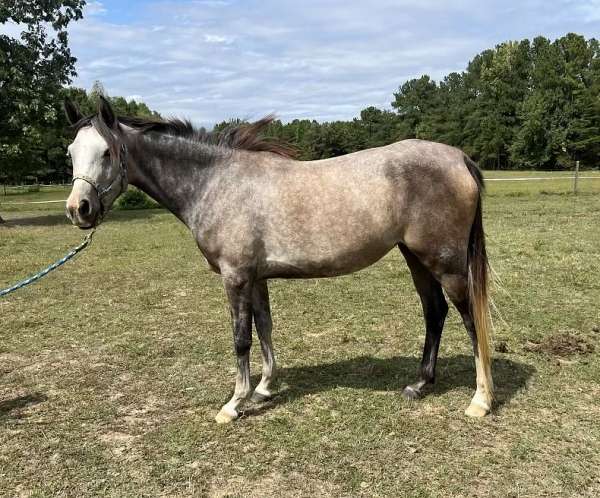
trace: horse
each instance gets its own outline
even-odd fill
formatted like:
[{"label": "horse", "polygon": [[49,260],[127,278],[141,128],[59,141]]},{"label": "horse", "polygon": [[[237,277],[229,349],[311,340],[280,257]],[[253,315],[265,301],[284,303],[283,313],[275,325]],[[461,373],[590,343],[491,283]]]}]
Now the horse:
[{"label": "horse", "polygon": [[[268,279],[321,278],[348,274],[370,266],[397,246],[405,259],[422,304],[426,336],[417,380],[404,388],[403,397],[413,400],[423,396],[425,386],[434,382],[439,345],[448,307],[445,294],[460,313],[473,347],[477,389],[465,413],[478,418],[490,413],[494,396],[491,369],[488,260],[482,218],[483,177],[477,165],[460,149],[415,138],[324,160],[296,161],[289,146],[263,136],[272,116],[217,133],[195,128],[189,121],[117,116],[108,101],[101,97],[96,114],[85,117],[69,99],[63,104],[75,137],[68,149],[73,168],[72,189],[66,203],[66,214],[73,224],[85,230],[98,226],[117,198],[131,183],[164,206],[191,230],[199,249],[213,271],[221,275],[231,314],[237,372],[233,395],[214,418],[220,424],[238,419],[244,401],[262,402],[272,397],[276,366],[272,343],[272,321],[269,302]],[[249,360],[253,321],[262,351],[262,378],[252,391]]]}]

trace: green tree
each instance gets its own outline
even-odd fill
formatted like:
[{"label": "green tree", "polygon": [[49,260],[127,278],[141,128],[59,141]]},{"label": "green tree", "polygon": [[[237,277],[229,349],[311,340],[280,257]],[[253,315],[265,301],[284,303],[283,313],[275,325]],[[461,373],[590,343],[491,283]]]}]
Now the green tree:
[{"label": "green tree", "polygon": [[416,135],[419,138],[437,141],[456,146],[463,146],[465,141],[466,118],[473,101],[464,74],[453,72],[448,75],[439,84],[433,105],[423,117],[421,123],[417,126]]},{"label": "green tree", "polygon": [[68,47],[67,27],[69,23],[82,17],[83,0],[4,0],[0,5],[0,24],[13,23],[24,26],[19,38],[12,38],[7,35],[0,35],[0,176],[14,181],[28,174],[45,168],[48,155],[52,156],[56,152],[48,145],[55,141],[55,127],[60,111],[58,105],[62,86],[68,83],[75,74],[74,66],[75,60]]},{"label": "green tree", "polygon": [[438,88],[434,81],[432,81],[428,75],[423,75],[422,77],[410,80],[400,86],[398,92],[394,93],[395,100],[390,104],[397,112],[400,118],[399,128],[399,134],[401,138],[415,138],[417,135],[417,129],[426,114],[430,112],[436,105]]},{"label": "green tree", "polygon": [[100,97],[108,98],[109,97],[106,91],[104,86],[100,80],[95,80],[89,93],[89,97],[93,102],[97,103]]},{"label": "green tree", "polygon": [[481,164],[488,168],[494,168],[511,167],[509,149],[515,132],[520,124],[518,112],[520,104],[527,93],[528,85],[528,77],[530,72],[529,41],[525,40],[521,42],[508,42],[497,46],[491,57],[484,61],[481,69],[478,89],[479,93],[471,118],[477,122],[477,131],[472,144]]},{"label": "green tree", "polygon": [[396,141],[401,135],[400,124],[400,120],[397,114],[387,110],[383,110],[371,106],[360,111],[360,120],[354,119],[355,129],[355,134],[359,135],[356,146],[353,150],[357,150],[367,147],[379,147]]},{"label": "green tree", "polygon": [[530,91],[523,101],[520,112],[522,124],[516,134],[511,150],[512,160],[530,168],[541,168],[572,167],[575,160],[581,160],[584,166],[593,166],[598,162],[600,139],[600,96],[598,43],[595,39],[588,42],[579,35],[569,34],[552,43],[545,38],[539,37],[534,40],[532,47],[533,68],[530,79]]}]

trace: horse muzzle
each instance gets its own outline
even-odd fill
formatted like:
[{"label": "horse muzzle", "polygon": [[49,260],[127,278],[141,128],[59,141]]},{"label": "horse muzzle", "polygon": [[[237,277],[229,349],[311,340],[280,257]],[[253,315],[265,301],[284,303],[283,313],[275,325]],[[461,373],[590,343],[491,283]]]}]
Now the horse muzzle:
[{"label": "horse muzzle", "polygon": [[100,217],[101,206],[97,195],[94,189],[89,188],[86,183],[81,185],[78,184],[73,186],[71,193],[66,203],[66,215],[74,225],[82,229],[89,229],[95,227]]}]

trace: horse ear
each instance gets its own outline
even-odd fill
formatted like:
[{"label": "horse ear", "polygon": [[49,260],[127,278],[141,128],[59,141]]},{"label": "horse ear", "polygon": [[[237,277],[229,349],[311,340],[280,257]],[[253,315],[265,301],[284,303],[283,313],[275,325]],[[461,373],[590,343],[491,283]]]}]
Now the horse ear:
[{"label": "horse ear", "polygon": [[98,113],[101,118],[106,125],[110,128],[114,128],[116,121],[116,116],[111,105],[108,100],[104,97],[100,95],[99,102]]},{"label": "horse ear", "polygon": [[83,118],[82,114],[76,105],[67,97],[64,100],[64,107],[65,113],[70,124],[75,124]]}]

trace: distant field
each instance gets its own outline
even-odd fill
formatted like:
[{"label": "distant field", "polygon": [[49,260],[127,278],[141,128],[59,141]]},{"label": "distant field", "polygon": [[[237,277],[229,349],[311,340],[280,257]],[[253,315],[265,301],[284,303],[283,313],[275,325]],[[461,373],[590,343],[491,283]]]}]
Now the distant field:
[{"label": "distant field", "polygon": [[[487,185],[488,195],[508,195],[506,196],[569,194],[573,191],[573,171],[561,172],[515,171],[506,172],[484,171],[485,178],[490,180]],[[600,193],[600,171],[581,171],[578,186],[578,193]],[[524,181],[519,180],[528,178]]]},{"label": "distant field", "polygon": [[[598,179],[580,181],[580,196],[570,195],[571,183],[556,173],[488,172],[485,177],[556,176],[556,180],[540,182],[489,182],[483,210],[491,260],[501,283],[494,289],[497,405],[493,415],[478,421],[462,415],[475,389],[471,347],[457,313],[451,309],[442,341],[437,383],[425,399],[410,404],[400,396],[401,388],[415,377],[424,335],[419,301],[404,262],[396,250],[368,270],[335,279],[271,282],[275,348],[280,368],[279,396],[264,406],[248,406],[244,417],[230,426],[217,426],[212,419],[231,393],[235,373],[228,313],[219,277],[208,271],[187,229],[165,210],[113,211],[87,251],[41,282],[0,300],[0,496],[378,496],[461,497],[600,496],[600,173],[581,173]],[[80,241],[84,233],[65,222],[62,204],[5,204],[66,198],[67,189],[0,197],[0,214],[9,222],[0,226],[0,289],[50,263]],[[252,365],[255,383],[260,373],[259,346],[255,340]]]},{"label": "distant field", "polygon": [[[569,177],[574,175],[574,171],[570,170],[558,171],[523,171],[519,170],[511,171],[507,171],[485,170],[484,175],[488,178],[500,178],[523,177]],[[595,170],[587,171],[582,170],[579,174],[582,176],[593,176],[600,177],[600,171]]]}]

